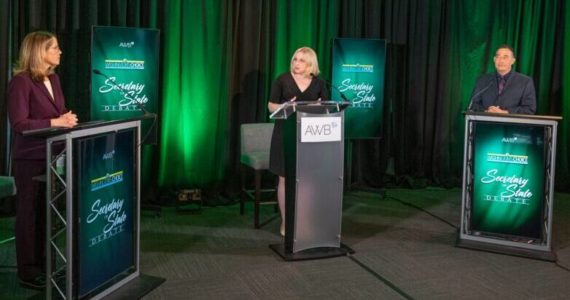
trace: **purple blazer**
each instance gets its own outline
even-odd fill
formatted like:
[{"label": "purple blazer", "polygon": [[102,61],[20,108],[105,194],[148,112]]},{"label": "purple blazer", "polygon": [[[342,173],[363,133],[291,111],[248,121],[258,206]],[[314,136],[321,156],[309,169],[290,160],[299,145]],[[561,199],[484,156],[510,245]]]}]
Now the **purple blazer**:
[{"label": "purple blazer", "polygon": [[20,160],[46,160],[46,151],[45,138],[23,137],[22,132],[28,130],[45,128],[50,127],[50,119],[56,118],[67,112],[64,104],[65,102],[58,75],[54,74],[49,75],[54,95],[54,100],[43,82],[35,82],[28,73],[20,73],[12,78],[9,84],[8,91],[8,111],[10,123],[14,132],[13,147],[13,159]]}]

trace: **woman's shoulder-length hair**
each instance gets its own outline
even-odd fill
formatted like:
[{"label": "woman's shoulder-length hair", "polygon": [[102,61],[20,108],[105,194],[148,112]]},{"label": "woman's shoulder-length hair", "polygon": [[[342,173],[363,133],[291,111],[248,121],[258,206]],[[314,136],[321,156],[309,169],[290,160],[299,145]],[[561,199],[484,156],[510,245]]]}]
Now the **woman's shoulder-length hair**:
[{"label": "woman's shoulder-length hair", "polygon": [[14,70],[14,75],[17,75],[21,73],[29,73],[32,79],[38,81],[43,81],[44,78],[53,72],[53,68],[48,68],[46,71],[43,59],[47,51],[53,44],[56,38],[54,34],[44,31],[37,31],[27,34],[21,44],[18,61],[16,63]]}]

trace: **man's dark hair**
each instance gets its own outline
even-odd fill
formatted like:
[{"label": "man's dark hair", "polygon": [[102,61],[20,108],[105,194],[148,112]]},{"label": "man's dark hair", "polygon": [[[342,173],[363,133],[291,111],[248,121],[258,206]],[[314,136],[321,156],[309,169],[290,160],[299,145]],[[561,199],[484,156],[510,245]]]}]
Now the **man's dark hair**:
[{"label": "man's dark hair", "polygon": [[514,50],[510,45],[506,44],[503,44],[499,46],[496,51],[498,51],[500,49],[506,49],[510,50],[513,55],[514,58],[516,58],[516,56]]}]

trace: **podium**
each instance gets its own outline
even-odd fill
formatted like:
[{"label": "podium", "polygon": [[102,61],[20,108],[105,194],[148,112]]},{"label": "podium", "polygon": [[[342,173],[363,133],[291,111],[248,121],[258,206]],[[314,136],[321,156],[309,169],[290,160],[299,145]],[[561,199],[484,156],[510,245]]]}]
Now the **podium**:
[{"label": "podium", "polygon": [[283,130],[283,142],[285,157],[285,232],[283,243],[269,246],[285,260],[301,260],[343,256],[354,251],[341,243],[341,231],[343,184],[344,140],[344,109],[350,104],[346,102],[321,101],[297,101],[284,104],[270,116]]},{"label": "podium", "polygon": [[457,246],[467,248],[545,260],[555,261],[556,257],[552,250],[552,220],[557,128],[561,117],[551,116],[517,115],[503,115],[487,113],[466,113],[465,124],[465,140],[463,172],[461,223]]},{"label": "podium", "polygon": [[98,299],[111,294],[135,297],[143,295],[162,283],[164,279],[143,275],[139,273],[140,233],[140,123],[145,117],[133,119],[82,123],[74,128],[50,128],[26,131],[23,136],[46,139],[47,150],[46,193],[47,208],[46,223],[46,298],[80,299],[89,298]]}]

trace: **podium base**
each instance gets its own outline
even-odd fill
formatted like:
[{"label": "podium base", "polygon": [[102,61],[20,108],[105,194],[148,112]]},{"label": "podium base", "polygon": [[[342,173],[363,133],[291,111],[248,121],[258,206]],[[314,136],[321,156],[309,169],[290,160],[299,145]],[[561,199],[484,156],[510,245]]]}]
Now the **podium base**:
[{"label": "podium base", "polygon": [[107,300],[112,299],[139,299],[146,295],[166,281],[166,279],[149,275],[141,274],[138,277],[130,281],[126,284],[103,298]]},{"label": "podium base", "polygon": [[490,252],[509,255],[541,260],[555,262],[557,259],[556,254],[551,251],[540,251],[527,249],[508,246],[498,245],[476,241],[467,240],[458,238],[456,242],[456,247]]},{"label": "podium base", "polygon": [[[131,280],[127,283],[116,290],[107,295],[102,296],[98,295],[94,295],[94,298],[99,299],[111,300],[120,299],[139,299],[146,295],[166,281],[166,279],[159,277],[152,276],[143,274],[139,274],[139,276]],[[28,300],[34,300],[47,299],[47,296],[45,290],[33,296],[28,298]],[[57,299],[61,297],[54,288],[52,294],[52,298]]]},{"label": "podium base", "polygon": [[294,261],[305,260],[320,259],[351,255],[355,253],[355,251],[347,246],[341,243],[339,248],[333,247],[321,247],[309,249],[301,251],[294,253],[286,253],[284,243],[274,244],[268,246],[286,261]]}]

